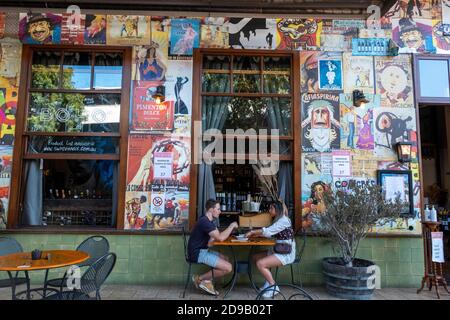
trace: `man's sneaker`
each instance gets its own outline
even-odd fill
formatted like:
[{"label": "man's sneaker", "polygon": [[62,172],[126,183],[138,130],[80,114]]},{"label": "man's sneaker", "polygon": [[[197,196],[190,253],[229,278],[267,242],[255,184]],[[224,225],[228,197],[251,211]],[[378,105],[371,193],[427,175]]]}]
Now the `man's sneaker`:
[{"label": "man's sneaker", "polygon": [[261,288],[258,290],[261,292],[265,289],[270,286],[268,282],[269,281],[265,281],[265,282]]},{"label": "man's sneaker", "polygon": [[268,299],[272,298],[279,293],[280,290],[278,286],[276,286],[274,287],[266,290],[266,291],[262,296],[263,298]]},{"label": "man's sneaker", "polygon": [[212,281],[208,280],[204,280],[200,282],[199,287],[199,288],[208,293],[212,295],[218,295],[218,293],[215,289],[213,284]]},{"label": "man's sneaker", "polygon": [[199,278],[199,276],[194,274],[193,276],[192,274],[192,279],[191,277],[193,283],[197,290],[198,288],[199,290],[199,285],[201,281]]}]

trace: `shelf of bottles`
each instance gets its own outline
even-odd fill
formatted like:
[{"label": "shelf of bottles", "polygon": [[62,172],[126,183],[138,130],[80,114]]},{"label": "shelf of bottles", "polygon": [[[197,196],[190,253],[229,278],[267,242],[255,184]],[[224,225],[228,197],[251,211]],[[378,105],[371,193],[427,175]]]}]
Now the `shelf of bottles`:
[{"label": "shelf of bottles", "polygon": [[43,202],[43,208],[42,225],[48,225],[75,226],[80,225],[103,226],[111,226],[112,220],[112,194],[104,190],[82,190],[48,189]]}]

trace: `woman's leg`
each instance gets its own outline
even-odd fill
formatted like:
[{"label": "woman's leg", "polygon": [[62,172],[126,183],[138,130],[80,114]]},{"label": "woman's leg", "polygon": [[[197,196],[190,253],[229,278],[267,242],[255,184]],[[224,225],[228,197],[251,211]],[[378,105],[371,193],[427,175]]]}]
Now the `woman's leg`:
[{"label": "woman's leg", "polygon": [[274,285],[276,283],[275,282],[271,273],[270,270],[271,267],[277,267],[282,265],[281,261],[274,255],[270,255],[263,258],[259,259],[256,263],[258,269],[266,280],[267,280],[270,285]]}]

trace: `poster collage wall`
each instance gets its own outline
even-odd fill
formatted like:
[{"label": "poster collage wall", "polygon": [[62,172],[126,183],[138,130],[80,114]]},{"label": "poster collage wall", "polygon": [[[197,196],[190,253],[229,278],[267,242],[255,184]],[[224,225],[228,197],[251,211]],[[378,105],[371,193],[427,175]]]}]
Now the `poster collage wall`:
[{"label": "poster collage wall", "polygon": [[[406,53],[425,52],[450,53],[450,38],[443,35],[442,23],[450,23],[450,0],[418,0],[419,6],[410,6],[406,0],[400,0],[381,20],[378,29],[368,28],[365,20],[295,18],[179,17],[128,15],[45,13],[20,13],[17,39],[1,39],[4,29],[5,13],[0,13],[0,118],[1,186],[10,187],[7,178],[12,152],[16,105],[21,43],[28,44],[118,45],[133,46],[131,109],[129,123],[129,139],[125,225],[125,229],[162,229],[182,226],[188,220],[189,194],[190,145],[192,101],[193,48],[212,48],[301,50],[301,96],[303,142],[302,149],[302,213],[305,223],[313,229],[319,228],[315,214],[324,210],[317,198],[318,190],[331,186],[344,187],[350,183],[375,183],[377,169],[402,169],[391,146],[399,140],[417,141],[411,68],[411,56]],[[379,37],[392,39],[400,48],[400,55],[395,57],[352,56],[352,38],[364,38]],[[414,173],[416,218],[390,225],[380,225],[373,231],[420,233],[418,195],[420,190],[417,159],[410,166]],[[353,108],[351,93],[354,89],[361,89],[371,101],[364,110]],[[157,105],[153,95],[163,85],[166,100]],[[7,209],[7,192],[1,192],[0,198]]]}]

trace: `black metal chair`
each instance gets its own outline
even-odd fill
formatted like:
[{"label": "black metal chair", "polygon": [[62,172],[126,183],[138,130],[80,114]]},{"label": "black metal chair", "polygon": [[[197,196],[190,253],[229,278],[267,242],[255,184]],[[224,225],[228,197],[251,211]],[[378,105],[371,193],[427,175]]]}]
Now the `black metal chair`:
[{"label": "black metal chair", "polygon": [[[104,237],[99,235],[95,235],[87,238],[83,242],[79,244],[76,250],[85,252],[89,254],[89,258],[85,261],[79,264],[78,263],[78,267],[84,267],[89,266],[103,256],[108,253],[110,248],[108,240]],[[59,278],[47,280],[48,274],[47,270],[45,277],[44,288],[51,287],[58,287],[56,288],[64,287],[64,282],[67,275],[65,274],[63,278]]]},{"label": "black metal chair", "polygon": [[264,298],[264,294],[271,293],[272,297],[268,299],[281,300],[313,300],[312,296],[302,288],[298,286],[290,284],[276,284],[271,286],[270,286],[259,292],[257,296],[256,295],[256,300],[262,300],[268,298]]},{"label": "black metal chair", "polygon": [[[292,285],[297,285],[294,278],[294,273],[293,268],[295,264],[299,270],[305,248],[306,244],[306,231],[305,233],[304,231],[299,233],[300,236],[302,240],[301,239],[301,244],[302,245],[298,246],[298,240],[297,242],[295,238],[297,250],[296,253],[296,257],[293,263],[289,264],[291,273],[291,281]],[[276,267],[274,280],[277,281],[279,267]],[[299,271],[298,273],[299,279],[299,286],[302,287],[301,275]]]},{"label": "black metal chair", "polygon": [[[16,299],[15,292],[16,286],[21,285],[26,283],[28,292],[30,288],[30,283],[28,273],[27,271],[24,271],[26,277],[19,277],[19,271],[16,272],[14,277],[10,271],[7,271],[9,279],[0,279],[0,288],[4,288],[11,287],[12,291],[12,299]],[[19,242],[13,238],[7,237],[0,237],[0,256],[16,253],[23,252],[23,248]]]},{"label": "black metal chair", "polygon": [[[112,271],[116,263],[117,257],[115,253],[108,253],[100,258],[89,266],[87,270],[81,276],[79,289],[78,287],[73,290],[68,290],[64,291],[62,285],[59,293],[45,297],[46,300],[101,300],[101,296],[100,293],[101,287]],[[90,296],[95,292],[95,297]]]},{"label": "black metal chair", "polygon": [[[191,281],[191,273],[192,265],[194,264],[203,265],[205,265],[197,262],[192,262],[189,257],[188,250],[188,244],[186,230],[184,226],[183,231],[184,251],[185,256],[185,260],[188,264],[188,271],[185,285],[182,297],[185,298],[185,294],[190,281]],[[214,270],[211,266],[212,278],[214,278]]]}]

